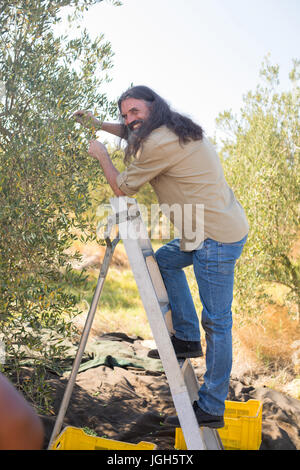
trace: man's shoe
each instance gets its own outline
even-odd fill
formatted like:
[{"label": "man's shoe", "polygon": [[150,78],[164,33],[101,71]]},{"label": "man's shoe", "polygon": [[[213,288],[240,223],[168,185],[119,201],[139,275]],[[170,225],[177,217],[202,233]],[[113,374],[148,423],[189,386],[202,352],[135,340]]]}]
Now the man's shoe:
[{"label": "man's shoe", "polygon": [[[177,338],[173,335],[171,339],[176,355],[178,359],[185,358],[192,358],[204,356],[203,355],[200,341],[184,341]],[[157,349],[149,350],[148,357],[158,359],[160,359],[160,357]]]},{"label": "man's shoe", "polygon": [[[200,427],[207,427],[215,429],[224,427],[224,420],[223,416],[218,416],[209,414],[203,411],[198,405],[196,401],[194,401],[193,406],[193,408],[195,412],[196,418]],[[177,416],[171,416],[167,418],[166,417],[165,423],[170,424],[176,426],[180,426],[179,420]]]}]

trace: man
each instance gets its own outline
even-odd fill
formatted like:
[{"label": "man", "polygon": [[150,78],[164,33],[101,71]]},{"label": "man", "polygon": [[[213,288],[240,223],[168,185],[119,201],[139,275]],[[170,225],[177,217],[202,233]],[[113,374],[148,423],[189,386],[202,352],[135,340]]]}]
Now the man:
[{"label": "man", "polygon": [[[231,306],[233,298],[234,269],[236,261],[242,253],[249,229],[245,213],[225,180],[219,157],[199,126],[190,119],[172,111],[166,102],[149,87],[139,86],[127,90],[120,98],[118,103],[122,118],[122,124],[99,123],[92,114],[82,111],[75,113],[76,120],[86,126],[97,127],[126,139],[125,161],[135,157],[126,170],[120,174],[112,163],[104,145],[95,140],[90,143],[89,154],[98,159],[108,181],[117,196],[133,196],[146,181],[152,185],[160,203],[171,206],[177,204],[185,213],[185,208],[195,207],[192,217],[193,227],[192,232],[198,234],[194,240],[183,230],[181,239],[176,239],[157,250],[156,257],[169,297],[175,334],[171,338],[177,358],[202,356],[198,318],[183,268],[193,264],[203,308],[201,321],[206,335],[206,371],[203,384],[199,391],[199,400],[194,402],[195,414],[200,425],[216,428],[225,426],[223,418],[232,364],[232,341],[231,337],[232,321]],[[199,206],[204,208],[204,223],[197,210]],[[177,417],[170,417],[167,422],[179,425]]]}]

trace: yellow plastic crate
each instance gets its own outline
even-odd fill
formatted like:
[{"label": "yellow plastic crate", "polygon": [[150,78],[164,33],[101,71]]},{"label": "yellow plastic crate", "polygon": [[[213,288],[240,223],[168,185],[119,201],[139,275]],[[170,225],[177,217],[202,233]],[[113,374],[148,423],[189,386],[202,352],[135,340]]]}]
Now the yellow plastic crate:
[{"label": "yellow plastic crate", "polygon": [[156,445],[152,443],[142,441],[136,444],[122,442],[88,435],[82,429],[74,427],[68,426],[62,432],[51,446],[51,450],[156,450]]},{"label": "yellow plastic crate", "polygon": [[[225,410],[224,417],[225,427],[218,429],[219,435],[226,450],[258,450],[261,444],[262,434],[262,403],[257,400],[250,400],[246,402],[225,401]],[[185,450],[187,449],[181,428],[176,428],[175,439],[175,449]]]}]

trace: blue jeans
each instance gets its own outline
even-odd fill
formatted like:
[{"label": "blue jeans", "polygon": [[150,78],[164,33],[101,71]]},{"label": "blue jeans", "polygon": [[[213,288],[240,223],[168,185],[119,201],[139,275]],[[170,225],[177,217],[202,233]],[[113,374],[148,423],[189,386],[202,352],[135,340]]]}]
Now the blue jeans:
[{"label": "blue jeans", "polygon": [[208,238],[201,245],[199,249],[189,252],[180,251],[180,239],[175,239],[162,247],[156,252],[156,258],[168,293],[172,314],[173,326],[176,332],[176,338],[187,341],[200,341],[200,335],[199,320],[183,268],[193,264],[194,271],[198,286],[200,298],[203,307],[201,323],[205,332],[206,342],[206,372],[204,376],[204,382],[199,391],[199,398],[198,403],[202,410],[213,415],[223,415],[225,407],[225,400],[228,393],[230,376],[232,364],[232,317],[231,307],[233,298],[234,272],[235,264],[242,252],[247,236],[235,243],[220,243]]}]

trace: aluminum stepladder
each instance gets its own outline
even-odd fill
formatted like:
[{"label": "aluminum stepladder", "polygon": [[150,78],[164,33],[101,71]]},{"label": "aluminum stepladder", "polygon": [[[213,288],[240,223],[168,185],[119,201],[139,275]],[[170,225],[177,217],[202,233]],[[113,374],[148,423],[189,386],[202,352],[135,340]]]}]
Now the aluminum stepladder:
[{"label": "aluminum stepladder", "polygon": [[[199,428],[192,405],[193,401],[198,399],[199,384],[191,363],[189,359],[178,361],[170,337],[174,333],[168,296],[154,254],[151,243],[136,200],[128,197],[118,197],[110,200],[114,215],[108,217],[105,237],[107,248],[100,272],[97,285],[84,328],[71,373],[50,440],[48,448],[50,448],[60,431],[73,389],[80,364],[105,280],[116,244],[122,239],[127,255],[147,316],[166,376],[188,450],[222,450],[223,446],[217,430],[210,429],[205,427]],[[119,232],[117,236],[112,242],[109,237],[112,227],[118,223]]]},{"label": "aluminum stepladder", "polygon": [[[223,446],[217,430],[204,427],[199,428],[192,405],[194,401],[198,399],[199,384],[192,365],[189,359],[178,361],[170,337],[174,333],[168,295],[157,263],[154,254],[153,249],[136,200],[128,197],[111,198],[111,205],[119,225],[119,235],[123,242],[127,255],[147,316],[151,329],[169,385],[173,400],[178,416],[188,450],[222,450]],[[112,217],[111,224],[116,221]]]}]

